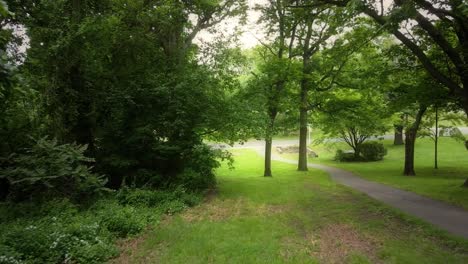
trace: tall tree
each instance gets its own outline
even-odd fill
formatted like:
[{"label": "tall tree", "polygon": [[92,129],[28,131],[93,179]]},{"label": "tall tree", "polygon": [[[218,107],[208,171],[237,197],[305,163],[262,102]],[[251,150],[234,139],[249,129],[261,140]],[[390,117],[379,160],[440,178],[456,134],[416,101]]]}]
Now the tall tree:
[{"label": "tall tree", "polygon": [[[228,82],[216,67],[203,62],[197,57],[200,50],[193,42],[201,31],[211,28],[229,17],[242,16],[246,8],[245,1],[222,0],[218,1],[182,1],[148,0],[128,1],[115,0],[99,1],[85,0],[53,1],[30,1],[22,5],[13,0],[11,5],[19,14],[8,22],[26,27],[30,45],[23,68],[29,80],[44,96],[49,115],[55,122],[50,131],[63,141],[74,141],[91,146],[97,159],[96,169],[109,175],[111,185],[118,188],[125,178],[138,179],[137,185],[149,180],[157,184],[163,184],[175,180],[190,167],[193,171],[197,164],[196,159],[206,156],[207,167],[213,166],[209,152],[202,144],[203,137],[215,130],[225,129],[221,126],[212,127],[219,108],[225,106],[226,92],[236,82]],[[196,168],[198,174],[210,179],[212,171],[200,166]]]},{"label": "tall tree", "polygon": [[[322,0],[322,3],[329,3],[341,6],[351,5],[358,11],[367,15],[380,25],[384,27],[403,43],[419,61],[426,71],[434,80],[443,85],[454,94],[464,111],[468,115],[468,5],[464,0],[437,1],[433,0],[413,0],[407,1],[393,0],[387,9],[384,5],[379,5],[373,1],[362,0],[358,1],[350,0]],[[438,56],[431,57],[427,52],[428,48],[436,49],[440,52]],[[464,185],[468,188],[468,179]]]},{"label": "tall tree", "polygon": [[[301,9],[296,7],[303,5],[304,1],[293,1],[296,2],[288,7],[293,10],[292,15],[292,22],[294,26],[292,29],[292,40],[295,41],[290,47],[291,56],[299,56],[302,61],[302,76],[300,84],[300,97],[299,110],[300,114],[299,121],[300,132],[299,139],[299,150],[298,171],[307,171],[307,147],[308,119],[308,112],[312,110],[309,97],[310,90],[321,90],[311,78],[313,72],[317,63],[314,63],[314,55],[324,48],[333,48],[327,41],[333,36],[337,37],[339,31],[345,26],[343,14],[339,9],[328,6],[324,6],[313,8]],[[341,67],[338,64],[337,68]]]},{"label": "tall tree", "polygon": [[277,1],[271,1],[265,6],[260,6],[256,7],[263,13],[259,21],[265,24],[267,35],[274,38],[273,45],[263,44],[275,59],[286,67],[280,70],[282,73],[278,74],[274,80],[274,84],[269,95],[269,99],[266,107],[267,107],[268,116],[269,120],[265,134],[265,151],[264,174],[265,177],[272,177],[271,165],[271,161],[273,137],[275,129],[275,122],[278,115],[281,96],[285,88],[287,80],[284,69],[288,68],[290,64],[291,53],[288,53],[288,49],[291,47],[294,40],[294,36],[292,33],[297,25],[292,24],[289,17],[287,16],[288,10],[287,6],[290,1],[282,0]]}]

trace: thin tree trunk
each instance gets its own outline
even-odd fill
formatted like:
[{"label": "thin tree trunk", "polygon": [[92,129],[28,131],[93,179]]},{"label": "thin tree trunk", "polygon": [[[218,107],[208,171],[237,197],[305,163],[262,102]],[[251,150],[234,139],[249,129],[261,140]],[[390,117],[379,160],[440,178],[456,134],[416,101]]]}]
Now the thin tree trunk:
[{"label": "thin tree trunk", "polygon": [[272,145],[272,137],[265,139],[265,157],[264,166],[265,164],[264,171],[264,177],[272,177],[271,163]]},{"label": "thin tree trunk", "polygon": [[355,161],[359,161],[360,159],[360,151],[358,147],[354,148],[354,159]]},{"label": "thin tree trunk", "polygon": [[439,120],[438,111],[438,107],[435,107],[436,114],[435,125],[435,137],[434,144],[435,142],[434,149],[434,168],[437,169],[438,169],[438,141],[439,133],[438,118]]},{"label": "thin tree trunk", "polygon": [[410,128],[406,130],[405,145],[405,159],[404,170],[403,174],[407,176],[412,176],[416,175],[414,168],[414,152],[416,136],[416,133],[413,128]]},{"label": "thin tree trunk", "polygon": [[272,139],[274,134],[275,122],[277,115],[278,112],[277,107],[273,106],[271,107],[270,107],[268,112],[270,121],[268,125],[265,137],[265,150],[264,171],[264,177],[272,177],[271,161],[272,155]]},{"label": "thin tree trunk", "polygon": [[307,80],[303,79],[301,83],[301,95],[300,118],[300,131],[299,148],[299,152],[298,171],[308,171],[307,160],[307,144],[308,122],[308,99],[307,92],[308,94],[307,87]]},{"label": "thin tree trunk", "polygon": [[468,179],[467,179],[464,184],[463,187],[464,187],[468,188]]},{"label": "thin tree trunk", "polygon": [[402,145],[404,144],[403,135],[403,126],[401,125],[395,125],[394,143],[394,145]]},{"label": "thin tree trunk", "polygon": [[414,167],[414,156],[415,144],[418,130],[423,116],[426,110],[426,107],[420,107],[420,108],[416,116],[415,122],[412,125],[412,126],[406,129],[405,138],[405,161],[403,174],[406,176],[412,176],[416,175]]}]

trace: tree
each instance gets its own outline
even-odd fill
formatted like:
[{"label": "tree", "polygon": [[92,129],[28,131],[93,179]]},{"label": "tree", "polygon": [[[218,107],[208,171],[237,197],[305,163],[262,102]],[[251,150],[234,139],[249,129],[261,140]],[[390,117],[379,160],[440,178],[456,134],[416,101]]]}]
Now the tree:
[{"label": "tree", "polygon": [[[124,2],[118,0],[96,1],[32,1],[21,5],[15,1],[11,1],[11,8],[18,11],[18,15],[7,23],[26,26],[30,43],[25,62],[21,68],[27,79],[44,97],[47,114],[53,121],[48,130],[62,142],[76,142],[88,145],[89,153],[96,158],[96,170],[109,176],[109,186],[119,187],[124,183],[133,183],[137,185],[151,184],[155,186],[163,186],[179,180],[184,171],[193,170],[200,177],[212,177],[212,172],[199,164],[204,162],[210,166],[215,164],[203,144],[203,138],[211,136],[222,137],[235,136],[225,131],[233,127],[216,121],[232,108],[228,95],[236,82],[231,82],[233,71],[225,71],[219,67],[228,67],[228,63],[220,65],[202,61],[199,57],[202,47],[194,45],[193,41],[201,31],[209,29],[229,17],[242,16],[246,8],[245,1],[150,1],[144,0]],[[216,56],[219,49],[215,49],[209,56]]]},{"label": "tree", "polygon": [[[458,128],[457,126],[461,125],[466,124],[466,117],[462,116],[458,111],[460,110],[453,104],[441,104],[440,102],[433,105],[426,115],[426,118],[422,122],[422,128],[419,134],[422,137],[429,137],[434,143],[434,168],[438,169],[439,165],[438,160],[438,145],[439,137],[449,137],[461,142],[465,142],[466,138]],[[441,126],[440,122],[444,122]]]},{"label": "tree", "polygon": [[[327,72],[322,70],[323,75],[320,81],[312,80],[312,72],[318,71],[316,62],[314,62],[314,56],[320,51],[324,49],[333,49],[335,45],[331,46],[328,42],[332,37],[338,37],[339,32],[346,26],[343,12],[336,8],[324,6],[315,8],[301,9],[296,7],[303,5],[304,1],[294,1],[294,5],[288,6],[292,11],[292,32],[290,50],[290,57],[299,57],[302,61],[302,75],[300,83],[300,104],[299,111],[300,115],[299,122],[300,133],[299,138],[299,150],[298,171],[308,171],[307,158],[307,143],[308,119],[308,112],[314,107],[311,107],[310,91],[324,91],[333,87],[333,84],[326,88],[320,87],[320,83],[331,77],[333,71],[339,71],[343,63],[340,63],[338,66],[334,65]],[[340,43],[340,41],[334,41],[334,44]]]},{"label": "tree", "polygon": [[325,136],[329,138],[340,138],[353,149],[355,160],[360,160],[360,148],[362,144],[372,136],[377,135],[381,135],[388,130],[387,126],[389,117],[384,98],[377,93],[366,91],[357,92],[357,91],[341,89],[341,91],[333,93],[335,97],[322,107],[322,113],[318,115],[316,121],[323,131]]},{"label": "tree", "polygon": [[266,6],[258,6],[257,8],[262,12],[262,16],[259,21],[265,24],[267,35],[274,38],[272,45],[264,44],[263,45],[273,58],[273,64],[276,69],[272,71],[268,70],[269,72],[274,74],[274,78],[272,79],[273,85],[268,85],[267,100],[266,106],[267,110],[268,120],[267,128],[265,132],[265,160],[264,177],[272,177],[271,166],[272,144],[272,138],[275,132],[275,122],[280,109],[281,95],[285,90],[289,76],[287,74],[290,68],[292,55],[289,51],[294,41],[293,31],[296,26],[291,23],[290,19],[287,15],[287,5],[288,1],[282,0],[269,2]]},{"label": "tree", "polygon": [[[405,45],[412,54],[417,57],[422,66],[434,80],[448,89],[456,96],[460,105],[468,116],[468,95],[466,91],[468,84],[468,30],[468,4],[462,0],[444,1],[441,5],[438,1],[428,0],[415,0],[407,1],[395,0],[387,11],[383,5],[376,5],[375,2],[363,0],[359,1],[345,0],[322,0],[322,3],[330,3],[341,6],[351,5],[358,11],[367,15],[393,35]],[[436,49],[439,56],[432,56],[427,52],[428,48]],[[468,188],[468,179],[464,184]],[[431,14],[425,17],[424,13]],[[407,23],[411,20],[416,23]]]},{"label": "tree", "polygon": [[[403,115],[404,119],[403,124],[405,136],[405,161],[403,174],[409,176],[417,175],[414,168],[414,157],[415,143],[418,136],[418,132],[422,125],[424,115],[429,107],[435,104],[439,104],[442,102],[448,102],[449,98],[446,90],[438,84],[433,82],[423,71],[415,69],[412,74],[398,71],[395,75],[391,77],[393,81],[393,87],[390,88],[388,96],[393,109],[398,109],[398,115]],[[397,63],[400,70],[408,69],[412,63],[406,64],[408,57],[402,56],[403,63]],[[432,90],[427,89],[428,86],[434,86]],[[403,113],[399,112],[403,109]]]}]

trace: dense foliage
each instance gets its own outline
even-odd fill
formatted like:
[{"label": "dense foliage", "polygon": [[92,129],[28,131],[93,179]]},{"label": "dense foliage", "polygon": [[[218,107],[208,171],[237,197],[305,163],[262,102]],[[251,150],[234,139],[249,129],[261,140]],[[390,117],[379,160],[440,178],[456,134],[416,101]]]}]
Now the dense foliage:
[{"label": "dense foliage", "polygon": [[387,156],[387,151],[382,143],[373,141],[371,142],[366,142],[361,145],[360,151],[362,156],[365,161],[378,161],[383,159],[386,154]]},{"label": "dense foliage", "polygon": [[95,160],[83,156],[87,146],[78,146],[74,144],[67,144],[59,145],[56,140],[50,140],[43,138],[36,141],[32,147],[24,150],[24,153],[17,154],[13,152],[4,163],[5,168],[0,173],[0,178],[7,179],[10,185],[10,198],[17,200],[27,200],[39,199],[42,197],[70,197],[78,200],[92,194],[102,191],[103,187],[105,183],[105,179],[101,176],[94,174],[89,166]]},{"label": "dense foliage", "polygon": [[[336,159],[342,161],[379,161],[387,154],[381,143],[365,141],[389,131],[392,126],[405,136],[404,175],[415,175],[414,162],[416,137],[432,133],[431,109],[456,115],[461,109],[468,113],[467,72],[467,5],[461,1],[448,1],[436,9],[437,1],[395,1],[389,7],[359,0],[269,1],[254,8],[260,13],[258,25],[264,29],[266,40],[248,52],[236,47],[237,31],[231,34],[216,26],[227,21],[245,22],[249,1],[221,0],[174,1],[166,0],[0,0],[0,202],[0,255],[0,263],[100,263],[117,254],[114,239],[138,234],[149,224],[154,224],[162,214],[174,214],[200,202],[202,193],[216,185],[215,170],[223,160],[233,161],[230,153],[206,144],[212,141],[232,143],[253,137],[265,139],[265,176],[272,176],[272,158],[273,136],[299,130],[299,170],[307,170],[307,135],[310,124],[322,130],[325,139],[338,138],[348,144],[352,151],[337,151]],[[213,38],[197,38],[203,32]],[[467,141],[459,132],[456,138]],[[437,156],[437,132],[434,138]],[[431,14],[430,20],[423,13]]]},{"label": "dense foliage", "polygon": [[197,204],[201,201],[200,195],[191,193],[180,188],[172,191],[158,191],[131,189],[124,189],[116,193],[110,194],[96,202],[83,206],[78,206],[68,200],[53,200],[39,204],[34,202],[15,204],[0,204],[0,220],[2,224],[0,228],[0,263],[103,263],[109,258],[117,256],[119,251],[115,244],[116,239],[137,235],[149,225],[158,223],[161,219],[163,214],[173,214]]}]

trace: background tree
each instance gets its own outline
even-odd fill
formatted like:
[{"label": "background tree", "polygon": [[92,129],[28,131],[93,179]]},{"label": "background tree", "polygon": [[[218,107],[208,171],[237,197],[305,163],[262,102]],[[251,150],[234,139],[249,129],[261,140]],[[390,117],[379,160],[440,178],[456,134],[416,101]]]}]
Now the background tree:
[{"label": "background tree", "polygon": [[334,93],[335,98],[322,106],[322,113],[317,115],[316,122],[323,131],[326,138],[340,138],[354,150],[354,160],[360,160],[361,146],[364,142],[374,136],[381,135],[388,131],[389,117],[384,97],[376,93],[372,93],[368,91],[362,92],[341,89],[340,91]]},{"label": "background tree", "polygon": [[[317,70],[318,63],[314,63],[314,56],[320,51],[324,49],[333,49],[334,45],[329,42],[332,37],[339,38],[338,34],[342,31],[345,26],[345,14],[339,9],[328,6],[313,7],[304,9],[296,8],[305,4],[304,1],[296,1],[288,7],[292,10],[291,15],[293,24],[290,51],[292,57],[298,56],[302,62],[302,77],[300,82],[299,123],[300,132],[299,137],[299,151],[298,170],[303,171],[307,171],[307,146],[308,118],[308,113],[311,109],[311,99],[309,99],[309,91],[313,90],[318,91],[327,89],[320,89],[319,85],[312,78],[312,73]],[[324,74],[322,81],[327,78],[327,75],[332,75],[331,72],[339,70],[341,62],[336,66],[336,60],[334,65],[328,72]],[[334,44],[341,43],[335,39]],[[328,89],[332,88],[331,84]]]},{"label": "background tree", "polygon": [[[388,8],[373,1],[329,0],[323,0],[322,3],[331,3],[340,6],[351,6],[370,17],[378,24],[394,35],[416,57],[427,72],[434,80],[450,90],[456,97],[460,105],[468,116],[468,95],[466,91],[468,83],[468,51],[468,32],[468,4],[464,1],[458,0],[441,2],[429,0],[416,0],[406,1],[396,0],[391,3]],[[430,57],[429,48],[436,50],[439,55]],[[468,188],[468,179],[464,184]],[[431,16],[424,15],[426,13]]]},{"label": "background tree", "polygon": [[269,120],[265,134],[265,160],[264,177],[272,177],[271,166],[272,144],[275,128],[275,122],[280,110],[281,95],[284,91],[289,78],[287,74],[290,68],[292,55],[289,51],[294,41],[294,37],[293,33],[296,26],[287,15],[289,1],[283,0],[271,1],[265,6],[257,6],[257,9],[263,13],[259,21],[263,24],[268,37],[273,39],[271,45],[267,44],[262,44],[274,59],[273,64],[275,69],[271,68],[267,70],[271,75],[272,70],[276,72],[268,82],[273,82],[273,85],[268,85],[268,93],[266,106]]},{"label": "background tree", "polygon": [[[195,175],[205,182],[214,182],[212,153],[202,142],[204,137],[235,137],[234,133],[225,132],[233,127],[226,125],[231,119],[227,117],[224,123],[219,122],[220,113],[230,113],[233,106],[228,95],[237,82],[228,80],[235,72],[227,69],[230,60],[216,64],[199,60],[200,49],[192,42],[200,32],[216,25],[228,17],[242,16],[246,8],[245,1],[122,1],[118,0],[98,1],[33,1],[23,4],[12,1],[10,7],[19,14],[6,23],[26,27],[30,46],[21,69],[31,86],[43,95],[45,109],[52,122],[48,132],[63,142],[75,142],[88,145],[88,154],[96,158],[96,170],[109,176],[109,186],[118,187],[124,184],[164,186],[184,180],[185,174]],[[222,50],[217,46],[209,56],[221,56]]]}]

